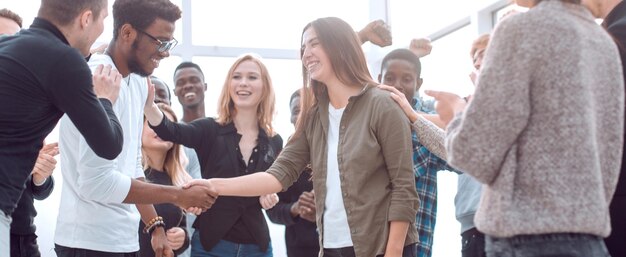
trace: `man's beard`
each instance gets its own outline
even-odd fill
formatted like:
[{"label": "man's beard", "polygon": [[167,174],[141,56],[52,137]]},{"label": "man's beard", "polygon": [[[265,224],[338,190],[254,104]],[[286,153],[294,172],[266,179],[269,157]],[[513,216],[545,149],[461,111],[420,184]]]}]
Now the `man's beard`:
[{"label": "man's beard", "polygon": [[137,54],[138,48],[138,38],[137,40],[136,38],[131,47],[131,51],[132,53],[131,55],[128,59],[128,67],[130,72],[133,73],[137,74],[143,77],[147,77],[147,76],[151,75],[151,72],[146,72],[148,71],[143,70],[137,59],[136,52]]}]

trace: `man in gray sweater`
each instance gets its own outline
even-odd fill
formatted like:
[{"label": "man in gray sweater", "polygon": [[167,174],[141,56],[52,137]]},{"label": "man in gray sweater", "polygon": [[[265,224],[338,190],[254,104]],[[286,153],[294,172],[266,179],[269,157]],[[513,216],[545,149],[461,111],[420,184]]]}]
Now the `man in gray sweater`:
[{"label": "man in gray sweater", "polygon": [[[621,162],[624,121],[624,81],[617,48],[610,36],[596,24],[590,11],[575,0],[517,0],[516,2],[531,8],[527,13],[516,15],[501,22],[495,30],[482,65],[475,94],[466,110],[456,115],[448,127],[446,142],[449,161],[454,167],[466,172],[484,184],[482,200],[475,218],[478,229],[487,235],[486,256],[543,256],[550,254],[561,256],[608,256],[601,238],[609,235],[611,229],[608,207],[613,195]],[[455,113],[454,108],[447,113]]]}]

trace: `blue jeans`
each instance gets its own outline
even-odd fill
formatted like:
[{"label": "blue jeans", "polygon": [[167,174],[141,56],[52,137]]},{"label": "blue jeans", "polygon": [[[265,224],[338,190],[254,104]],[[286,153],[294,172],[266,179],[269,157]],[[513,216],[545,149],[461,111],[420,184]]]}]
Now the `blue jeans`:
[{"label": "blue jeans", "polygon": [[526,235],[516,236],[508,238],[497,238],[486,235],[486,249],[487,257],[610,257],[603,241],[603,239],[597,236],[585,234],[560,233],[558,234]]},{"label": "blue jeans", "polygon": [[205,250],[201,244],[200,239],[199,233],[196,229],[192,237],[191,244],[191,256],[194,257],[273,257],[271,243],[270,243],[266,252],[262,252],[259,246],[255,244],[239,244],[224,240],[221,240],[211,249],[209,251]]}]

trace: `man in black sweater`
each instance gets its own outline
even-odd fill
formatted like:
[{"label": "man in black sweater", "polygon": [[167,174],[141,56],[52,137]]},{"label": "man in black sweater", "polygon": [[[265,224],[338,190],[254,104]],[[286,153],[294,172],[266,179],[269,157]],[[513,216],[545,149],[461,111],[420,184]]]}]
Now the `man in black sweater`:
[{"label": "man in black sweater", "polygon": [[108,12],[106,0],[44,0],[41,4],[38,16],[29,29],[21,31],[18,36],[8,36],[0,39],[0,209],[3,213],[0,217],[0,256],[9,256],[9,232],[10,216],[15,208],[28,176],[33,167],[44,138],[52,130],[63,113],[67,113],[76,124],[90,145],[100,157],[114,159],[121,152],[123,138],[121,127],[111,107],[117,98],[119,91],[121,76],[109,67],[100,67],[93,77],[84,59],[89,53],[89,48],[102,32],[104,26],[103,21]]}]

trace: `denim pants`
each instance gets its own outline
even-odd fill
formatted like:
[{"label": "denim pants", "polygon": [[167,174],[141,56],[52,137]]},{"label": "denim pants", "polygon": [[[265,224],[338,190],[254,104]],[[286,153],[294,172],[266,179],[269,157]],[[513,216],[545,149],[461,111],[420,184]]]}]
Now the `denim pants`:
[{"label": "denim pants", "polygon": [[113,253],[96,251],[84,249],[75,248],[71,248],[55,244],[55,251],[58,257],[139,257],[139,252],[127,253]]},{"label": "denim pants", "polygon": [[40,257],[41,255],[39,251],[39,247],[37,243],[37,236],[33,233],[34,234],[22,235],[10,234],[11,246],[11,257]]},{"label": "denim pants", "polygon": [[[324,255],[324,257],[355,257],[356,255],[353,247],[347,247],[343,248],[337,248],[333,249],[325,248],[323,249]],[[403,249],[402,257],[413,257],[417,256],[417,249],[416,244],[410,244],[412,245],[405,246]],[[380,255],[376,257],[381,257],[384,255]]]},{"label": "denim pants", "polygon": [[212,249],[205,250],[201,244],[200,239],[199,233],[196,229],[192,237],[191,244],[191,256],[194,257],[273,257],[271,242],[269,245],[267,251],[262,252],[259,246],[255,244],[240,244],[224,240],[220,240]]},{"label": "denim pants", "polygon": [[602,238],[592,235],[584,234],[562,233],[556,234],[528,235],[515,236],[508,238],[498,238],[486,236],[486,252],[488,257],[610,257],[604,243]]},{"label": "denim pants", "polygon": [[10,253],[10,233],[11,217],[10,215],[6,215],[3,211],[0,211],[0,257],[8,257]]}]

